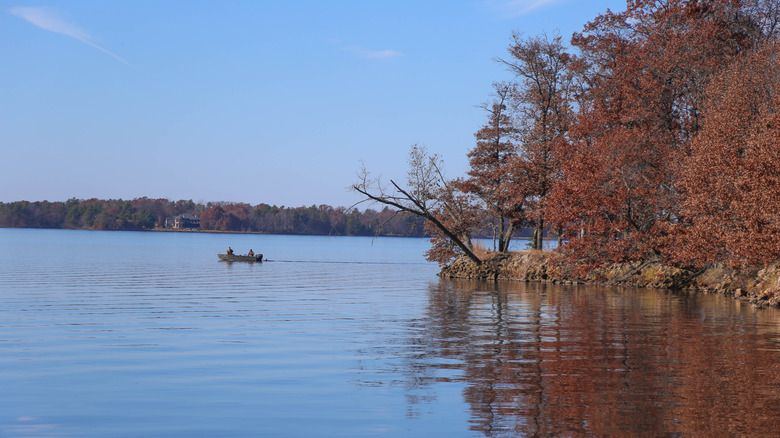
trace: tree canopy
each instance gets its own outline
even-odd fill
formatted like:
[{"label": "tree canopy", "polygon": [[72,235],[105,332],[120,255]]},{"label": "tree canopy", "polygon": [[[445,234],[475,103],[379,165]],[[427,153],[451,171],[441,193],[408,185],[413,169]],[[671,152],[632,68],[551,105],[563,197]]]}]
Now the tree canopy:
[{"label": "tree canopy", "polygon": [[[507,251],[514,228],[533,227],[533,248],[540,249],[543,232],[552,229],[567,242],[560,250],[585,266],[656,258],[685,267],[698,266],[717,261],[733,265],[770,263],[780,258],[780,128],[778,112],[780,101],[780,8],[774,0],[629,0],[624,13],[604,12],[571,37],[572,49],[565,49],[560,38],[512,36],[507,59],[499,59],[516,77],[511,81],[495,85],[494,100],[484,105],[488,121],[475,135],[477,144],[468,154],[470,167],[466,178],[454,180],[449,191],[431,193],[470,201],[476,221],[442,222],[449,210],[430,209],[426,218],[451,227],[460,242],[467,242],[472,231],[489,226],[498,231],[498,251]],[[444,259],[455,257],[463,245],[456,244]],[[434,236],[433,248],[445,246],[440,236]]]},{"label": "tree canopy", "polygon": [[196,203],[190,200],[171,201],[166,199],[139,198],[131,200],[70,199],[66,202],[33,202],[23,201],[0,204],[0,227],[53,228],[106,230],[147,230],[164,227],[166,218],[186,213],[200,217],[200,229],[212,231],[254,232],[273,234],[358,235],[376,235],[420,237],[425,235],[423,221],[411,215],[399,214],[387,208],[379,211],[368,209],[362,212],[352,209],[324,205],[305,207],[280,207],[264,204],[254,206],[244,203]]}]

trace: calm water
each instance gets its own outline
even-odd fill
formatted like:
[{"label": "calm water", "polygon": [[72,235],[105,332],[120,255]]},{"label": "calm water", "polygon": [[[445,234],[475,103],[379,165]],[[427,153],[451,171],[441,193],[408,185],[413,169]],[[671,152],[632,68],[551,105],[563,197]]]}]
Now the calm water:
[{"label": "calm water", "polygon": [[[438,269],[421,258],[427,241],[412,239],[70,231],[0,229],[0,437],[208,436],[436,436],[459,437],[558,435],[770,435],[780,433],[780,316],[775,310],[756,311],[724,297],[635,290],[443,281],[434,276]],[[272,260],[264,264],[220,263],[215,255],[230,245],[240,254],[251,248]]]}]

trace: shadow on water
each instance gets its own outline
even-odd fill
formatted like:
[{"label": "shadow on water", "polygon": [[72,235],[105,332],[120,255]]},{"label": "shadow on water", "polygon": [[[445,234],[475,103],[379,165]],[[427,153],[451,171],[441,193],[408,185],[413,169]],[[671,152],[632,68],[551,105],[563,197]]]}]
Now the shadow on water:
[{"label": "shadow on water", "polygon": [[463,396],[471,411],[470,428],[487,436],[627,435],[710,434],[764,435],[779,432],[776,420],[780,414],[780,322],[777,312],[756,312],[740,303],[723,302],[722,297],[647,290],[622,290],[594,287],[442,280],[430,286],[426,319],[415,326],[419,354],[410,354],[406,365],[408,401],[413,408],[436,396],[433,384],[456,381],[464,385]]}]

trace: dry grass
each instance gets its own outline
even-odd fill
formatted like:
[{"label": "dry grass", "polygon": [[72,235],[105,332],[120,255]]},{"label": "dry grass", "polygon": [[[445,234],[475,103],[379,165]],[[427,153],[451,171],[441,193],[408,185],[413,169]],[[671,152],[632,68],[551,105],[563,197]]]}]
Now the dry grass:
[{"label": "dry grass", "polygon": [[479,259],[484,260],[491,252],[484,244],[483,242],[477,241],[472,241],[472,251]]}]

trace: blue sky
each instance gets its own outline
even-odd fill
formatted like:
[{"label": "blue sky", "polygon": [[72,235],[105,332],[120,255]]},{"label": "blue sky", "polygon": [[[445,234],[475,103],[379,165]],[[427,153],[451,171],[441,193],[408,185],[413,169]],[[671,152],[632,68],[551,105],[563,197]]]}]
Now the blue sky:
[{"label": "blue sky", "polygon": [[404,179],[408,149],[415,142],[444,157],[448,177],[462,176],[467,168],[466,154],[474,145],[473,134],[486,120],[478,105],[488,100],[493,82],[511,78],[493,58],[504,57],[513,30],[528,36],[560,33],[565,41],[599,13],[625,10],[625,0],[248,1],[78,0],[63,2],[0,0],[0,185],[0,202],[141,197],[258,203],[292,206],[323,204],[348,206],[361,199],[347,190],[363,160],[369,169],[385,178]]}]

